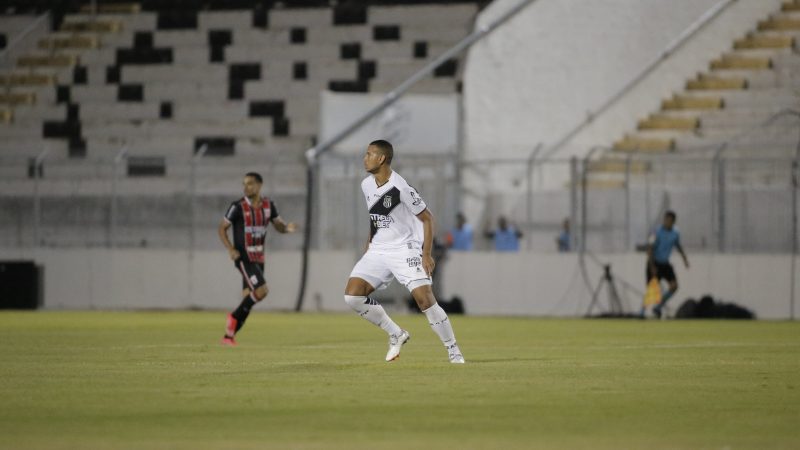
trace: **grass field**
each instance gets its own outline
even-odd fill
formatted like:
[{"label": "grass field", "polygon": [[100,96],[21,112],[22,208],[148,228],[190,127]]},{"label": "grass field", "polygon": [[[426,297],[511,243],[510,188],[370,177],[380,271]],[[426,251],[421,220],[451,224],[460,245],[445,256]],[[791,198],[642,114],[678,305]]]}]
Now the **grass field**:
[{"label": "grass field", "polygon": [[68,312],[0,313],[0,447],[13,449],[238,448],[488,448],[800,448],[800,322],[651,322],[595,320],[550,320],[456,317],[452,318],[467,365],[449,365],[445,351],[422,316],[398,316],[398,322],[414,335],[397,362],[385,364],[386,339],[380,330],[353,315],[252,314],[236,348],[219,347],[224,314],[203,312],[134,313]]}]

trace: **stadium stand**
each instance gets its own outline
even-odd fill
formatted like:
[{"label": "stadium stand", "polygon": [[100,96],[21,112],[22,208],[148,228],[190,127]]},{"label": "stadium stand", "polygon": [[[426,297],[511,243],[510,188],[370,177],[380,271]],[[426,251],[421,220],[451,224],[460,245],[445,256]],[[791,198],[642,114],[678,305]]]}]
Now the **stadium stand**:
[{"label": "stadium stand", "polygon": [[[797,50],[800,36],[800,0],[783,3],[781,10],[765,20],[760,21],[755,27],[733,43],[731,51],[710,62],[708,72],[699,74],[686,82],[685,90],[663,100],[660,111],[638,121],[635,132],[627,134],[613,144],[613,149],[606,152],[590,166],[592,185],[596,187],[619,187],[623,182],[628,155],[703,155],[712,156],[723,142],[727,142],[725,157],[749,157],[792,156],[797,149],[797,121],[781,121],[761,130],[750,132],[784,109],[800,107],[800,55]],[[632,174],[645,174],[649,169],[647,163],[639,162],[630,167]],[[764,179],[754,172],[754,178]]]},{"label": "stadium stand", "polygon": [[[259,17],[259,10],[213,11],[194,9],[149,11],[146,4],[107,4],[94,21],[88,13],[67,14],[58,30],[38,42],[38,51],[18,58],[16,68],[0,77],[8,89],[0,101],[5,106],[0,117],[5,124],[0,132],[6,156],[18,152],[32,157],[46,143],[60,155],[75,159],[105,157],[127,143],[131,155],[189,158],[202,143],[209,144],[209,155],[245,158],[254,154],[296,159],[310,145],[316,132],[320,90],[347,92],[386,92],[426,62],[467,34],[477,9],[475,5],[372,6],[347,14],[335,8],[271,9],[268,22]],[[458,61],[454,61],[415,89],[419,93],[455,92]]]},{"label": "stadium stand", "polygon": [[[204,172],[203,193],[229,192],[234,180],[254,161],[280,165],[280,170],[271,172],[270,193],[296,199],[305,193],[304,151],[313,144],[318,127],[320,91],[385,93],[470,32],[478,7],[477,2],[450,2],[431,4],[376,2],[330,6],[328,2],[209,2],[174,0],[135,3],[101,3],[96,16],[88,12],[87,5],[68,3],[54,14],[54,31],[37,41],[34,50],[15,59],[13,67],[0,71],[0,82],[6,87],[0,96],[0,155],[27,163],[4,165],[3,191],[23,196],[31,189],[32,161],[45,147],[50,150],[41,182],[43,192],[73,192],[79,196],[98,197],[110,190],[110,164],[123,146],[127,148],[125,175],[119,193],[152,196],[185,192],[194,154],[205,144],[207,160],[213,158],[213,166]],[[451,93],[459,90],[460,60],[452,60],[437,70],[435,76],[416,85],[414,93]],[[217,219],[225,203],[219,199],[208,202],[219,210],[208,213]],[[35,12],[43,9],[34,4],[20,5],[19,12]],[[0,31],[7,36],[15,31],[3,25]],[[299,217],[302,203],[291,201]],[[137,199],[143,205],[154,203],[149,199]]]}]

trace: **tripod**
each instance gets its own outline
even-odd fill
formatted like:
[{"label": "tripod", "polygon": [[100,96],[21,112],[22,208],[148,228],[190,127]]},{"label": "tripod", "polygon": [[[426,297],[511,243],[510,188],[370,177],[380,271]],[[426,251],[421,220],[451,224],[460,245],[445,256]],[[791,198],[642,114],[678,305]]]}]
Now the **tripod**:
[{"label": "tripod", "polygon": [[621,300],[618,291],[615,280],[613,276],[610,264],[603,264],[604,273],[598,281],[592,295],[592,299],[586,314],[587,318],[591,316],[592,311],[597,303],[602,289],[604,285],[606,286],[608,302],[610,310],[609,314],[613,316],[623,316],[623,309]]}]

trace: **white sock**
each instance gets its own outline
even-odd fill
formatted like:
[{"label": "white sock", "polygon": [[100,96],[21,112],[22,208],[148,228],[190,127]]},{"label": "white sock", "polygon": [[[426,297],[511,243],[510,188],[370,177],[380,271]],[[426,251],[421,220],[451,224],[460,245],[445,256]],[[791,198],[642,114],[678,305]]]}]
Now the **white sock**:
[{"label": "white sock", "polygon": [[451,352],[458,349],[453,330],[448,317],[444,310],[437,303],[423,312],[424,312],[433,330],[439,337],[446,348]]},{"label": "white sock", "polygon": [[396,336],[402,333],[402,329],[391,319],[380,304],[374,300],[364,296],[356,296],[344,295],[346,303],[362,317],[384,330],[387,334]]}]

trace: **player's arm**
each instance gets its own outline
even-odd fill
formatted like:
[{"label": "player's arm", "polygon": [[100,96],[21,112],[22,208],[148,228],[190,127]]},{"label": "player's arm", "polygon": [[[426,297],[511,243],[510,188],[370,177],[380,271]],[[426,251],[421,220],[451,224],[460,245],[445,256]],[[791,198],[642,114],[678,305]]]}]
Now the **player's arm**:
[{"label": "player's arm", "polygon": [[231,226],[231,222],[223,218],[218,228],[218,235],[221,241],[226,248],[228,252],[231,259],[235,261],[240,257],[239,252],[235,249],[228,236],[228,230]]},{"label": "player's arm", "polygon": [[689,264],[688,259],[679,241],[674,245],[682,257],[684,262],[685,267],[688,269],[689,268]]},{"label": "player's arm", "polygon": [[279,216],[272,220],[273,227],[280,233],[284,234],[287,233],[294,233],[299,229],[298,225],[292,222],[286,222]]},{"label": "player's arm", "polygon": [[433,238],[435,225],[433,216],[427,208],[416,216],[423,224],[424,236],[422,262],[423,268],[428,276],[431,275],[435,267],[435,262],[432,256]]}]

